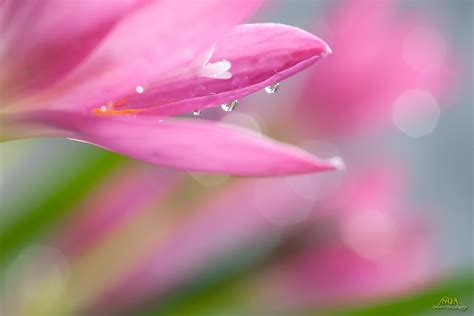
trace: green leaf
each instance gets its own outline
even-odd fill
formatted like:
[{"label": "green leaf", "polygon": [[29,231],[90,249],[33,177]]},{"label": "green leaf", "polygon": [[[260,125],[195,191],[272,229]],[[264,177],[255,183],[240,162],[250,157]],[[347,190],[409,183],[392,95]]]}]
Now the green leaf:
[{"label": "green leaf", "polygon": [[347,306],[342,309],[327,310],[323,312],[320,311],[308,313],[304,315],[324,315],[347,316],[362,316],[395,315],[399,316],[408,315],[425,315],[431,313],[443,314],[450,311],[446,310],[434,311],[433,306],[438,304],[441,298],[446,296],[459,299],[459,305],[468,305],[468,314],[472,313],[472,296],[474,292],[474,275],[471,270],[470,272],[465,272],[454,277],[441,281],[425,290],[389,300],[372,305],[355,307]]}]

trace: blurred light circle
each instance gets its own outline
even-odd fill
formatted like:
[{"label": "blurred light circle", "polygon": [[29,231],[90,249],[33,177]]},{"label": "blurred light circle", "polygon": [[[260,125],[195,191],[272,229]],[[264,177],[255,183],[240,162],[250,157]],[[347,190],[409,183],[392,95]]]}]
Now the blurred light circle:
[{"label": "blurred light circle", "polygon": [[402,56],[404,60],[408,65],[417,70],[423,70],[429,67],[433,67],[441,65],[444,61],[447,53],[447,45],[446,40],[438,29],[427,27],[419,27],[412,30],[405,38],[402,45]]},{"label": "blurred light circle", "polygon": [[341,226],[342,239],[350,248],[361,256],[372,259],[381,258],[388,254],[392,251],[396,240],[397,234],[396,226],[392,218],[385,212],[374,210],[364,210],[360,211],[355,211],[348,214],[344,217]]},{"label": "blurred light circle", "polygon": [[[303,198],[310,201],[316,201],[329,196],[338,188],[341,183],[343,175],[343,172],[333,171],[328,172],[291,176],[285,177],[286,182],[290,190],[291,190]],[[298,146],[323,159],[339,158],[339,150],[335,144],[314,139],[308,139],[301,142]]]},{"label": "blurred light circle", "polygon": [[274,225],[280,227],[290,226],[301,222],[305,220],[313,209],[313,204],[290,191],[287,190],[287,185],[284,179],[280,178],[275,178],[271,179],[265,179],[254,181],[254,203],[261,216]]},{"label": "blurred light circle", "polygon": [[420,90],[408,90],[398,97],[393,104],[392,111],[392,118],[394,125],[407,135],[414,138],[425,136],[433,132],[438,124],[441,112],[440,107],[433,95],[426,91]]},{"label": "blurred light circle", "polygon": [[57,300],[64,290],[69,273],[69,266],[65,257],[58,249],[49,246],[41,245],[36,245],[25,249],[15,260],[7,271],[5,282],[7,292],[11,294],[15,293],[18,300],[25,299],[30,302],[43,305],[47,305]]}]

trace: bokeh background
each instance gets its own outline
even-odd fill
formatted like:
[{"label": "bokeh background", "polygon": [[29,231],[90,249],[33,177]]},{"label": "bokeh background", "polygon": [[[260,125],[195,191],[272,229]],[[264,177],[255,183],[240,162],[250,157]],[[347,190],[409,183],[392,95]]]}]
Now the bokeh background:
[{"label": "bokeh background", "polygon": [[[277,22],[297,26],[321,36],[333,47],[333,55],[314,67],[282,83],[275,94],[260,92],[241,101],[233,113],[224,113],[218,108],[205,111],[197,119],[220,120],[254,129],[278,139],[300,145],[324,157],[336,154],[345,158],[346,171],[276,179],[251,179],[173,171],[131,160],[88,145],[61,139],[23,140],[1,144],[0,273],[2,280],[2,315],[44,315],[77,313],[94,314],[222,315],[271,313],[403,315],[441,313],[432,309],[443,296],[455,297],[472,312],[473,214],[473,93],[473,2],[469,0],[393,1],[393,29],[374,40],[378,25],[364,26],[364,20],[353,19],[352,27],[340,28],[335,12],[343,16],[359,9],[340,1],[295,0],[271,2],[252,18],[253,22]],[[400,96],[416,89],[407,84],[413,78],[404,78],[400,65],[381,67],[377,58],[363,62],[363,71],[346,71],[344,62],[330,66],[331,58],[358,58],[359,53],[371,45],[385,45],[397,48],[407,64],[414,62],[405,52],[412,45],[414,33],[405,38],[398,35],[398,29],[417,28],[419,23],[433,38],[416,51],[418,60],[436,60],[447,72],[437,76],[426,105],[416,112],[417,120],[395,118]],[[386,104],[374,102],[366,105],[389,109],[379,116],[358,109],[344,95],[356,91],[377,94],[387,85],[392,85],[387,91],[400,94]],[[373,0],[366,16],[371,16],[381,1]],[[348,108],[329,104],[341,100]],[[347,120],[332,120],[336,116],[347,116]],[[343,45],[337,34],[348,37]],[[350,126],[350,120],[361,120],[358,125]],[[353,82],[357,88],[347,88],[346,82]],[[337,51],[337,46],[354,50]],[[400,62],[390,58],[385,63]]]}]

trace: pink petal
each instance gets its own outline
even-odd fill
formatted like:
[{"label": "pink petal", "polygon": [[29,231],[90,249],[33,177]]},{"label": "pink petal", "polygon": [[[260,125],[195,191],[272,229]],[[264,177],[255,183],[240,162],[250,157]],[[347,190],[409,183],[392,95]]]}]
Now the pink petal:
[{"label": "pink petal", "polygon": [[123,95],[133,93],[137,85],[147,86],[151,81],[159,79],[168,73],[180,71],[221,38],[235,25],[250,15],[260,4],[261,0],[229,0],[223,5],[221,1],[213,0],[190,1],[186,0],[164,0],[156,2],[152,2],[123,19],[84,62],[55,90],[63,95],[55,100],[54,106],[81,109],[88,106],[102,104],[120,99]]},{"label": "pink petal", "polygon": [[96,188],[89,197],[77,206],[72,217],[63,225],[65,229],[58,234],[58,247],[69,256],[76,256],[108,236],[124,224],[133,219],[153,203],[157,203],[166,196],[174,188],[178,178],[166,171],[147,168],[139,168],[130,167],[121,169]]},{"label": "pink petal", "polygon": [[[326,31],[328,42],[337,53],[320,66],[311,74],[299,102],[300,108],[294,113],[301,114],[300,118],[307,119],[309,127],[318,126],[318,132],[331,136],[352,136],[354,132],[362,133],[379,128],[385,128],[392,124],[393,103],[407,90],[423,90],[431,94],[441,102],[451,94],[459,76],[458,65],[445,38],[434,26],[434,22],[419,14],[400,13],[397,17],[396,4],[391,1],[346,1],[341,7],[335,6],[333,11],[328,13]],[[320,26],[317,31],[322,31]]]},{"label": "pink petal", "polygon": [[145,89],[144,93],[139,94],[135,93],[126,99],[125,104],[120,104],[120,109],[146,109],[145,114],[174,115],[193,111],[230,102],[262,89],[267,86],[281,81],[306,68],[328,54],[330,50],[326,43],[309,33],[297,28],[284,25],[267,23],[269,24],[250,24],[237,26],[224,38],[217,45],[210,61],[212,63],[224,61],[230,62],[231,66],[229,71],[233,76],[229,79],[219,79],[204,77],[195,72],[182,74],[173,78],[165,83],[158,83],[154,86]]},{"label": "pink petal", "polygon": [[5,99],[17,96],[23,96],[52,84],[68,73],[71,69],[79,64],[99,43],[117,23],[126,15],[139,7],[138,2],[130,0],[118,1],[102,1],[98,0],[76,1],[62,1],[42,0],[20,1],[7,0],[2,3],[0,9],[0,22],[1,38],[0,61],[3,77],[1,94]]},{"label": "pink petal", "polygon": [[321,160],[295,147],[274,141],[265,137],[242,130],[234,128],[222,126],[213,122],[200,120],[184,120],[156,118],[145,116],[81,116],[73,114],[59,113],[40,113],[32,120],[55,127],[55,131],[49,131],[48,136],[65,136],[86,142],[147,162],[180,169],[218,173],[226,173],[242,175],[267,176],[325,171],[341,168],[341,162],[337,160]]}]

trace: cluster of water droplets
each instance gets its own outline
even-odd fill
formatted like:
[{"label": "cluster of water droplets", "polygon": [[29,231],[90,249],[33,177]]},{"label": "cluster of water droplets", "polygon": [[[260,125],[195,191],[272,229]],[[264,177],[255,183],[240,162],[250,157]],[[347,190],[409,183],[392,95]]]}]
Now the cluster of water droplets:
[{"label": "cluster of water droplets", "polygon": [[[221,104],[221,109],[226,112],[231,112],[237,108],[238,104],[238,100],[233,100],[233,101],[226,103]],[[264,88],[265,92],[269,94],[273,94],[277,92],[281,84],[277,82]],[[196,110],[192,112],[194,116],[198,116],[200,115],[202,111],[200,110]]]},{"label": "cluster of water droplets", "polygon": [[[230,102],[221,104],[221,109],[226,112],[231,112],[235,110],[238,105],[238,100],[233,100]],[[265,92],[269,94],[273,94],[277,92],[281,84],[277,82],[264,88]],[[141,94],[143,93],[145,89],[142,85],[137,85],[135,88],[136,93]],[[109,109],[111,105],[107,105],[103,105],[100,107],[100,111],[103,112],[107,112]],[[201,114],[202,110],[196,110],[192,112],[194,116],[198,116]]]}]

